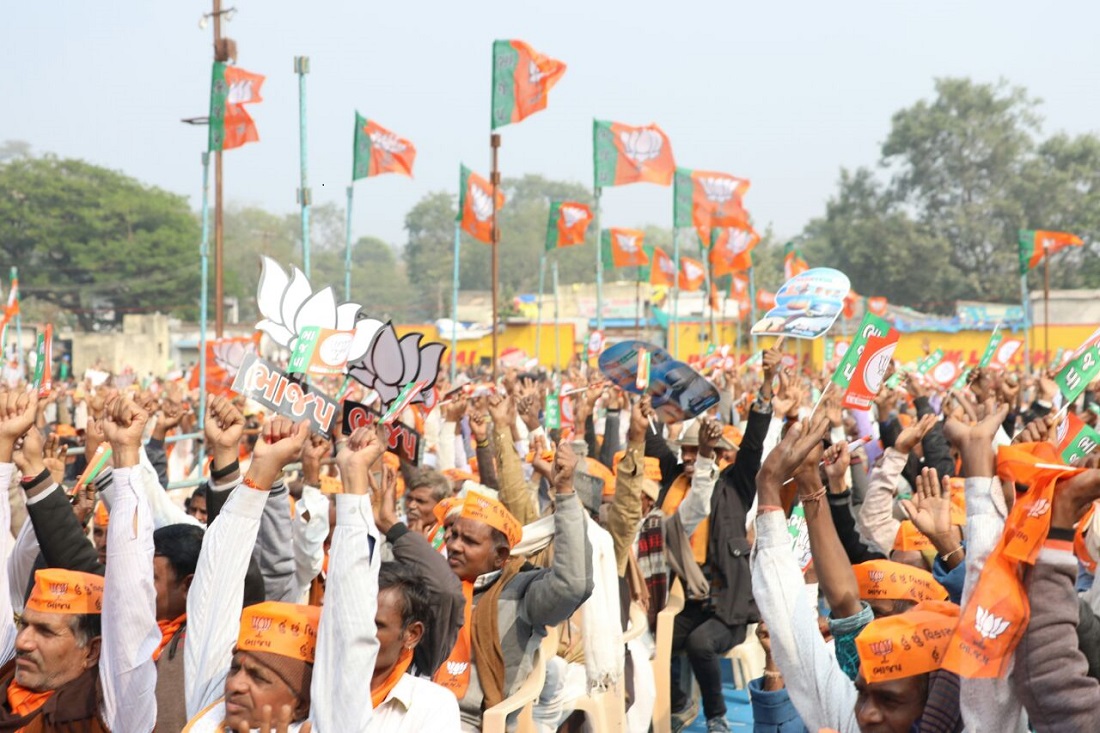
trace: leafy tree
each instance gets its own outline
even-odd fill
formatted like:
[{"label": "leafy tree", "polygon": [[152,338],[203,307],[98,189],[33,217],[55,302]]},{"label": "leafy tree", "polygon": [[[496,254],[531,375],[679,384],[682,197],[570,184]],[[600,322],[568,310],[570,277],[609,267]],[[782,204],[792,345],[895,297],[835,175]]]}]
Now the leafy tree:
[{"label": "leafy tree", "polygon": [[144,184],[120,173],[76,160],[47,156],[36,158],[15,156],[0,165],[0,266],[17,265],[24,296],[51,303],[74,315],[84,329],[106,328],[120,324],[124,314],[137,311],[194,312],[199,291],[199,223],[184,198]]}]

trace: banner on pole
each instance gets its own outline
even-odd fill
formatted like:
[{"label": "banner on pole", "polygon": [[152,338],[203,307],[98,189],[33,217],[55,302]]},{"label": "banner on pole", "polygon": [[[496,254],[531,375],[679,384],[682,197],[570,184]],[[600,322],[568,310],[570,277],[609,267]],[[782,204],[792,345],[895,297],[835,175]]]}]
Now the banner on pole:
[{"label": "banner on pole", "polygon": [[815,339],[826,333],[838,318],[843,308],[844,299],[850,289],[849,279],[843,272],[829,268],[814,268],[798,275],[786,282],[775,295],[775,305],[752,328],[752,335],[784,335],[795,338]]}]

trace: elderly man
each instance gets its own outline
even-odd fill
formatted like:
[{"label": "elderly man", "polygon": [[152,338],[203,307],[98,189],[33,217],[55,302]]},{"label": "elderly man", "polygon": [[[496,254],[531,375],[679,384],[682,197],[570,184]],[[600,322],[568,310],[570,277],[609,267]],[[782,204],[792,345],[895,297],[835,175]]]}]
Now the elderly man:
[{"label": "elderly man", "polygon": [[592,553],[586,537],[581,504],[573,489],[573,476],[577,459],[568,441],[558,445],[551,482],[556,494],[554,556],[549,569],[534,569],[521,558],[510,559],[510,550],[521,540],[521,525],[500,502],[474,492],[468,493],[450,529],[447,542],[448,563],[462,581],[466,602],[465,622],[449,658],[435,675],[435,681],[451,690],[459,701],[463,731],[480,731],[482,712],[516,691],[530,673],[532,657],[548,627],[563,623],[591,594],[593,586]]},{"label": "elderly man", "polygon": [[[155,674],[152,656],[161,635],[156,623],[151,513],[137,476],[141,436],[149,416],[130,401],[117,398],[107,404],[106,436],[112,445],[115,471],[107,496],[121,520],[110,527],[107,555],[111,570],[105,576],[54,568],[38,571],[23,612],[13,623],[7,573],[0,573],[0,676],[7,698],[0,707],[0,731],[152,731],[156,723]],[[38,401],[34,393],[0,392],[0,490],[6,490],[14,475],[12,460],[15,441],[32,430]],[[23,475],[22,484],[30,489],[52,482],[45,468],[40,473]],[[7,526],[9,506],[0,503],[0,525]],[[59,490],[54,483],[46,492]]]}]

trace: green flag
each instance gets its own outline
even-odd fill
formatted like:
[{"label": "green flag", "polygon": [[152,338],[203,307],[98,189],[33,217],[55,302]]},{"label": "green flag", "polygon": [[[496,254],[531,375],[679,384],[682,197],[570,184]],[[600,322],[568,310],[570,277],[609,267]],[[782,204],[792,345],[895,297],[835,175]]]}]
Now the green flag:
[{"label": "green flag", "polygon": [[847,390],[868,341],[871,337],[881,337],[886,335],[891,327],[889,322],[880,317],[868,312],[864,316],[856,335],[834,373],[831,381],[843,390]]},{"label": "green flag", "polygon": [[1070,440],[1066,448],[1062,451],[1061,455],[1064,462],[1069,464],[1089,454],[1100,445],[1100,433],[1086,425],[1081,424],[1079,432]]},{"label": "green flag", "polygon": [[557,392],[553,392],[546,395],[544,406],[543,426],[548,430],[559,429],[561,425],[560,406],[559,397]]},{"label": "green flag", "polygon": [[355,116],[355,127],[353,149],[353,170],[352,181],[368,177],[371,159],[371,140],[365,129],[368,121],[356,111]]},{"label": "green flag", "polygon": [[1055,376],[1055,380],[1067,402],[1074,402],[1084,390],[1086,386],[1100,375],[1100,341],[1092,341],[1079,355],[1074,358]]},{"label": "green flag", "polygon": [[919,362],[917,366],[917,372],[923,376],[929,373],[944,357],[944,352],[938,348]]},{"label": "green flag", "polygon": [[1003,334],[996,328],[990,338],[985,351],[982,356],[978,366],[980,368],[985,368],[989,365],[998,347],[1003,339]]}]

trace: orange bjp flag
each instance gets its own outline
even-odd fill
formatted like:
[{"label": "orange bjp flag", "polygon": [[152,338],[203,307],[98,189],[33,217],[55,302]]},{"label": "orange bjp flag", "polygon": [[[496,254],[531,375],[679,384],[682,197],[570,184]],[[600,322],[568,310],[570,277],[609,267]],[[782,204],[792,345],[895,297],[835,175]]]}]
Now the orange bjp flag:
[{"label": "orange bjp flag", "polygon": [[644,232],[635,229],[611,228],[605,232],[604,238],[605,246],[609,249],[614,267],[644,266],[650,262],[643,249]]},{"label": "orange bjp flag", "polygon": [[641,182],[648,182],[666,186],[671,185],[675,172],[675,163],[668,136],[655,124],[635,127],[615,122],[595,120],[593,130],[595,187],[599,188]]},{"label": "orange bjp flag", "polygon": [[[459,217],[462,229],[479,241],[492,245],[492,220],[493,208],[492,187],[487,180],[463,166],[460,166],[460,186]],[[497,211],[504,206],[505,199],[504,195],[498,188],[496,200]]]},{"label": "orange bjp flag", "polygon": [[411,177],[416,155],[416,147],[408,140],[400,137],[375,122],[356,113],[356,125],[353,149],[353,180],[388,173],[396,173]]},{"label": "orange bjp flag", "polygon": [[706,272],[702,262],[691,258],[681,257],[681,271],[678,279],[679,289],[687,291],[695,291],[700,289],[704,282],[706,277]]},{"label": "orange bjp flag", "polygon": [[760,241],[759,235],[752,229],[720,229],[714,231],[715,236],[708,256],[714,278],[728,274],[747,270],[752,267],[751,253]]},{"label": "orange bjp flag", "polygon": [[653,264],[650,270],[650,284],[655,285],[659,285],[671,287],[676,283],[677,274],[674,262],[660,247],[654,247],[653,254]]},{"label": "orange bjp flag", "polygon": [[514,40],[495,40],[493,47],[492,112],[492,129],[521,121],[530,115],[546,108],[549,92],[566,72],[566,64],[536,51],[524,41]]},{"label": "orange bjp flag", "polygon": [[887,298],[879,296],[867,298],[867,307],[870,312],[878,316],[884,316],[887,311],[887,307],[888,303]]},{"label": "orange bjp flag", "polygon": [[571,201],[555,202],[551,203],[550,216],[546,246],[547,251],[560,247],[580,245],[584,244],[588,226],[593,218],[592,210],[585,204]]},{"label": "orange bjp flag", "polygon": [[693,170],[680,168],[676,170],[674,182],[674,226],[680,228],[693,226],[700,230],[708,230],[718,228],[750,228],[749,216],[743,205],[743,197],[751,185],[749,180],[720,172]]},{"label": "orange bjp flag", "polygon": [[756,291],[756,301],[757,307],[761,310],[768,310],[775,306],[776,302],[775,297],[775,293],[761,289]]}]

